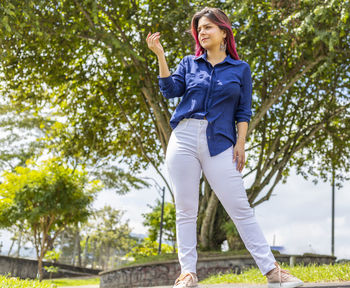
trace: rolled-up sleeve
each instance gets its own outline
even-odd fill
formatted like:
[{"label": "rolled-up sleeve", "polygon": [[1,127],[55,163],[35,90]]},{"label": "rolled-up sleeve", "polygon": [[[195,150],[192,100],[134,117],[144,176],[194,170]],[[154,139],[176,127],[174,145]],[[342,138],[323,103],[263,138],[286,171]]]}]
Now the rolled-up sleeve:
[{"label": "rolled-up sleeve", "polygon": [[160,90],[164,97],[170,99],[170,98],[179,97],[183,96],[183,95],[185,91],[186,84],[185,83],[185,74],[186,68],[185,63],[187,55],[180,62],[177,67],[174,73],[171,75],[167,77],[163,77],[157,76]]},{"label": "rolled-up sleeve", "polygon": [[242,81],[238,106],[235,112],[235,120],[237,123],[242,122],[248,122],[249,124],[252,114],[251,110],[252,100],[252,86],[251,71],[250,67],[248,63],[246,63],[246,67],[243,70]]}]

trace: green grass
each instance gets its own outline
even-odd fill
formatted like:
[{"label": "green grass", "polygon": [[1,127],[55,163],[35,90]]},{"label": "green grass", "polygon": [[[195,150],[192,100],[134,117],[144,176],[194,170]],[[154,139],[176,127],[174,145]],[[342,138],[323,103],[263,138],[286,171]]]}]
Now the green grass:
[{"label": "green grass", "polygon": [[48,283],[42,282],[40,283],[39,281],[35,280],[22,280],[18,278],[6,276],[1,276],[0,274],[0,287],[3,288],[54,288],[55,286]]},{"label": "green grass", "polygon": [[72,286],[91,285],[99,285],[100,283],[100,278],[96,276],[97,277],[81,278],[60,278],[49,280],[43,280],[43,282],[45,282],[49,284],[54,284],[58,287],[63,286]]},{"label": "green grass", "polygon": [[[292,274],[305,282],[333,282],[350,281],[350,263],[336,263],[333,265],[321,265],[311,264],[307,266],[295,265],[297,266],[291,267],[283,263],[280,265],[282,269],[287,269]],[[213,275],[207,278],[200,282],[202,284],[210,284],[233,283],[240,283],[263,284],[267,283],[266,277],[262,275],[258,268],[251,268],[240,274],[229,274],[231,273],[223,274]]]}]

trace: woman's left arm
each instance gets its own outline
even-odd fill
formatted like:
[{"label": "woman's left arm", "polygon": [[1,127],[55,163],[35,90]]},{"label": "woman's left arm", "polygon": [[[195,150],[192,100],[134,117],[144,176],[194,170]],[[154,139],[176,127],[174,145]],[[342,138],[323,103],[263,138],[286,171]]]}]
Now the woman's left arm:
[{"label": "woman's left arm", "polygon": [[234,148],[234,152],[233,161],[237,161],[237,170],[242,171],[244,167],[245,163],[245,150],[244,146],[249,123],[252,113],[251,109],[252,101],[252,82],[250,66],[247,62],[243,69],[242,74],[242,82],[239,101],[238,106],[235,112],[235,121],[237,122],[237,126],[238,134],[236,144]]},{"label": "woman's left arm", "polygon": [[248,126],[248,122],[238,122],[237,125],[238,134],[236,144],[233,151],[234,151],[233,161],[237,161],[237,168],[235,168],[241,172],[242,172],[243,169],[245,164],[245,142]]}]

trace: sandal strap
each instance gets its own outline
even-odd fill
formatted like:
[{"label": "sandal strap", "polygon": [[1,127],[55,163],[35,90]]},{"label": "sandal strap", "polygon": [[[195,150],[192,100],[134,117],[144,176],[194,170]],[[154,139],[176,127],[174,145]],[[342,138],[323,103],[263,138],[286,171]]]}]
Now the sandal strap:
[{"label": "sandal strap", "polygon": [[176,280],[175,284],[176,284],[181,281],[185,281],[188,280],[184,278],[188,277],[189,274],[194,282],[195,280],[195,279],[192,273],[188,272],[187,273],[181,274],[180,275]]}]

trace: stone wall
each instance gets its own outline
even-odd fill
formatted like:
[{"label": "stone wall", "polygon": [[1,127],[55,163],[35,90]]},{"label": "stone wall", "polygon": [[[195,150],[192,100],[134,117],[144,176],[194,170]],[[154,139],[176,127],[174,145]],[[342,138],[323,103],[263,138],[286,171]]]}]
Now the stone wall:
[{"label": "stone wall", "polygon": [[[173,285],[175,280],[180,273],[180,266],[177,259],[176,260],[168,261],[126,267],[99,273],[101,277],[100,288],[119,288],[144,287],[168,285]],[[198,259],[197,264],[197,274],[200,281],[212,274],[232,272],[238,274],[248,268],[257,266],[253,258],[249,255],[243,256],[227,256],[206,258]],[[281,263],[288,263],[292,262],[296,264],[302,264],[306,265],[310,263],[323,264],[329,264],[335,262],[336,257],[325,255],[275,255],[276,260]]]},{"label": "stone wall", "polygon": [[[9,273],[15,277],[19,277],[23,279],[29,278],[32,279],[36,278],[38,262],[34,260],[19,258],[9,257],[0,255],[0,275],[6,275]],[[69,277],[80,276],[97,275],[101,270],[72,266],[64,264],[43,262],[43,266],[52,266],[59,267],[59,271],[56,273],[52,273],[52,278]],[[49,273],[45,270],[44,274],[44,278],[49,278]]]}]

